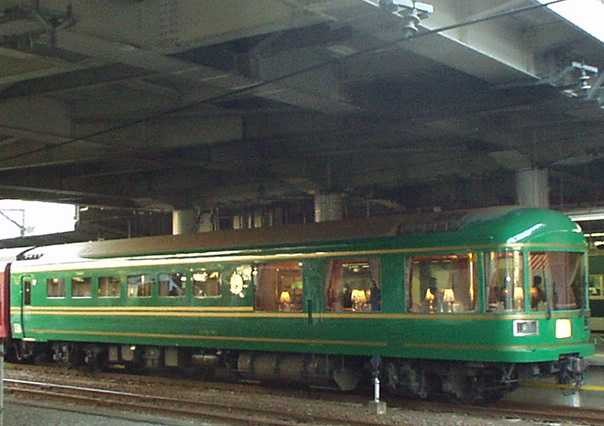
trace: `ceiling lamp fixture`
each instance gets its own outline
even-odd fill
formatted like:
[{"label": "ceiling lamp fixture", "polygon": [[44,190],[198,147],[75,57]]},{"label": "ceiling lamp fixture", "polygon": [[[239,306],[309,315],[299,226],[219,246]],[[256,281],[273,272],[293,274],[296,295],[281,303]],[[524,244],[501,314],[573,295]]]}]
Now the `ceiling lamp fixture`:
[{"label": "ceiling lamp fixture", "polygon": [[554,78],[550,79],[550,83],[555,86],[562,88],[562,93],[569,97],[585,99],[589,99],[590,94],[593,90],[592,79],[598,76],[600,70],[596,67],[579,62],[573,62],[568,66]]},{"label": "ceiling lamp fixture", "polygon": [[569,216],[569,218],[575,222],[590,221],[595,221],[604,220],[604,208],[600,207],[599,208],[583,209],[578,209],[564,212]]},{"label": "ceiling lamp fixture", "polygon": [[378,4],[380,8],[388,12],[396,15],[402,18],[403,22],[402,30],[405,37],[411,37],[419,31],[418,26],[424,18],[425,20],[434,13],[434,8],[431,4],[409,0],[379,0]]},{"label": "ceiling lamp fixture", "polygon": [[585,92],[586,92],[591,89],[591,85],[589,81],[591,77],[587,75],[587,73],[583,67],[581,70],[581,76],[579,77],[580,83],[580,89]]}]

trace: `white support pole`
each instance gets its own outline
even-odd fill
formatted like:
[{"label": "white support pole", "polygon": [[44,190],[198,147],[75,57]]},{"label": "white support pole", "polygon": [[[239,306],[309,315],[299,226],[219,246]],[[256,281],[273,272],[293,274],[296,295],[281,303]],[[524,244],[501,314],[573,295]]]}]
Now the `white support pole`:
[{"label": "white support pole", "polygon": [[201,214],[199,219],[198,232],[210,232],[215,230],[215,226],[214,219],[213,215],[211,211],[208,211]]},{"label": "white support pole", "polygon": [[186,210],[173,210],[172,215],[172,231],[173,235],[188,234],[197,232],[197,227],[195,210],[191,209]]},{"label": "white support pole", "polygon": [[523,169],[516,172],[516,187],[517,201],[519,205],[526,207],[549,208],[549,194],[548,173],[548,169]]},{"label": "white support pole", "polygon": [[318,193],[314,195],[315,217],[315,222],[338,221],[343,219],[343,195],[339,193]]},{"label": "white support pole", "polygon": [[380,401],[380,381],[378,376],[376,375],[375,374],[374,381],[374,403],[378,404]]}]

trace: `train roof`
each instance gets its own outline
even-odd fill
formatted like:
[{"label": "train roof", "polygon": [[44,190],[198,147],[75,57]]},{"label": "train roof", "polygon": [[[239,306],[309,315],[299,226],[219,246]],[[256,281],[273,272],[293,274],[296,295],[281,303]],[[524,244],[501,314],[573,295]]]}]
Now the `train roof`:
[{"label": "train roof", "polygon": [[268,251],[290,251],[331,250],[363,245],[406,247],[498,246],[531,243],[563,246],[583,250],[586,244],[580,227],[561,213],[552,210],[520,208],[513,206],[472,210],[399,215],[300,225],[291,225],[251,230],[234,230],[184,235],[172,235],[49,246],[30,249],[20,256],[18,263],[33,265],[84,262],[115,258],[160,257],[199,253],[204,256],[219,255],[253,254]]}]

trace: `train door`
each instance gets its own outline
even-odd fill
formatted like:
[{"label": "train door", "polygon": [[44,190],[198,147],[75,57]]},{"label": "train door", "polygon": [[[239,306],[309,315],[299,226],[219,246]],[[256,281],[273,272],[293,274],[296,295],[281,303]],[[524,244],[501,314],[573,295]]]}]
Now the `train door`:
[{"label": "train door", "polygon": [[26,307],[31,306],[32,296],[32,285],[33,281],[32,277],[28,276],[23,276],[21,279],[21,325],[23,337],[25,337],[25,321],[24,315],[25,317],[25,311],[24,313]]}]

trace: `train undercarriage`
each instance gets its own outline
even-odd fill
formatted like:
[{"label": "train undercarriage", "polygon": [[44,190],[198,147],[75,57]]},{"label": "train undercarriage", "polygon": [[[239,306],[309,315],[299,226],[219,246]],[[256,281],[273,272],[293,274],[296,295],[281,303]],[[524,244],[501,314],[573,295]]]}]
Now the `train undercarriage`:
[{"label": "train undercarriage", "polygon": [[13,341],[7,348],[8,361],[38,363],[54,362],[65,366],[101,370],[118,367],[134,371],[173,370],[183,371],[194,377],[207,378],[219,370],[227,373],[227,377],[264,382],[286,382],[318,387],[336,387],[343,391],[351,391],[361,386],[368,386],[374,377],[379,377],[381,383],[391,393],[409,398],[428,399],[442,399],[467,402],[490,402],[500,399],[506,393],[515,389],[524,378],[557,375],[561,383],[581,385],[586,365],[584,359],[571,355],[563,357],[557,362],[522,364],[426,360],[332,355],[220,350],[207,350],[196,348],[62,342],[43,343],[23,341]]}]

